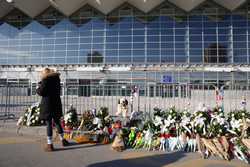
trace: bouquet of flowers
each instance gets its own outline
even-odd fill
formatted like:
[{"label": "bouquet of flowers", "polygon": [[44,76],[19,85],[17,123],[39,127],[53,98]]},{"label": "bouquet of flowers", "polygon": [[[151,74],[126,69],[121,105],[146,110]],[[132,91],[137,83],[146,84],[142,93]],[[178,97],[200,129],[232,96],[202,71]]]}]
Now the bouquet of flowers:
[{"label": "bouquet of flowers", "polygon": [[176,107],[172,107],[164,113],[164,124],[168,129],[170,134],[177,136],[176,135],[176,128],[179,123],[181,119],[179,112],[174,108]]},{"label": "bouquet of flowers", "polygon": [[200,135],[202,137],[207,137],[208,133],[206,132],[208,132],[208,128],[210,123],[210,118],[211,120],[209,113],[206,111],[198,111],[194,113],[191,119],[192,128],[193,128],[195,133]]},{"label": "bouquet of flowers", "polygon": [[[231,111],[228,115],[229,129],[228,131],[234,135],[238,136],[245,135],[242,137],[247,138],[248,138],[250,133],[250,128],[248,127],[247,129],[243,130],[244,126],[244,122],[249,122],[250,120],[250,113],[245,110],[234,110],[236,111]],[[244,131],[244,135],[243,133]]]},{"label": "bouquet of flowers", "polygon": [[17,123],[17,126],[25,125],[26,126],[39,126],[44,124],[44,121],[40,119],[40,109],[39,105],[41,104],[38,103],[36,103],[32,105],[25,110],[24,115],[20,117]]},{"label": "bouquet of flowers", "polygon": [[189,133],[187,134],[191,135],[192,134],[192,130],[191,119],[191,115],[192,117],[191,113],[186,110],[184,110],[184,111],[180,113],[180,118],[181,116],[180,122],[180,126],[179,124],[180,128],[180,131],[185,134]]},{"label": "bouquet of flowers", "polygon": [[208,127],[208,137],[210,138],[224,136],[227,132],[227,130],[229,126],[224,114],[223,110],[220,108],[215,108],[211,114],[211,118],[210,125]]},{"label": "bouquet of flowers", "polygon": [[233,148],[232,146],[231,150],[235,157],[242,161],[246,162],[244,163],[248,163],[250,162],[249,153],[249,148],[248,148],[243,144],[239,138],[235,137],[234,138],[230,138],[232,139],[230,140],[233,145]]},{"label": "bouquet of flowers", "polygon": [[91,111],[87,111],[85,112],[84,112],[81,118],[81,122],[78,128],[78,130],[91,130],[93,126],[93,123],[94,115]]},{"label": "bouquet of flowers", "polygon": [[108,108],[106,107],[101,107],[98,111],[95,118],[93,120],[93,124],[98,126],[96,127],[100,129],[106,127],[104,126],[108,126],[108,127],[113,123],[113,119],[112,118],[109,114],[108,112]]},{"label": "bouquet of flowers", "polygon": [[69,109],[64,116],[65,127],[66,126],[70,128],[74,128],[78,126],[78,118],[76,110],[73,106],[72,104]]}]

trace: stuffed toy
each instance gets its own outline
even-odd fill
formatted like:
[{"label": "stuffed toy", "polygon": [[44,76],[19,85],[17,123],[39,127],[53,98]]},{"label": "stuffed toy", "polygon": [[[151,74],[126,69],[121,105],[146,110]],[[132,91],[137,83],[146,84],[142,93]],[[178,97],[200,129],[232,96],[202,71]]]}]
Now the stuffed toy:
[{"label": "stuffed toy", "polygon": [[113,143],[112,145],[112,149],[119,152],[123,151],[125,148],[125,146],[123,138],[123,133],[121,129],[117,132],[117,133]]},{"label": "stuffed toy", "polygon": [[147,131],[145,132],[144,141],[144,146],[142,147],[146,148],[147,151],[150,151],[152,146],[153,134],[152,129],[149,127]]},{"label": "stuffed toy", "polygon": [[163,133],[160,138],[160,146],[159,150],[165,151],[166,147],[166,141],[165,136]]},{"label": "stuffed toy", "polygon": [[143,134],[142,132],[138,132],[136,138],[136,139],[133,145],[135,149],[138,149],[142,147],[144,143],[144,139]]},{"label": "stuffed toy", "polygon": [[103,130],[103,139],[102,144],[108,144],[110,140],[109,135],[108,127],[106,125]]},{"label": "stuffed toy", "polygon": [[129,135],[129,139],[127,145],[130,146],[134,143],[136,136],[135,128],[131,128]]},{"label": "stuffed toy", "polygon": [[118,100],[118,103],[116,115],[119,116],[121,113],[122,117],[126,118],[127,117],[128,109],[128,100],[126,98],[122,98]]}]

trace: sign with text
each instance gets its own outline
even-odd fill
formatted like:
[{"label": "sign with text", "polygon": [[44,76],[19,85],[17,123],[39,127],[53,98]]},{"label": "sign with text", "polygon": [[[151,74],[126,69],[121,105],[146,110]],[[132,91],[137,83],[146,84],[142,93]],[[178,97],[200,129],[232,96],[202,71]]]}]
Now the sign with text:
[{"label": "sign with text", "polygon": [[163,75],[162,78],[162,83],[173,83],[173,79],[171,75]]}]

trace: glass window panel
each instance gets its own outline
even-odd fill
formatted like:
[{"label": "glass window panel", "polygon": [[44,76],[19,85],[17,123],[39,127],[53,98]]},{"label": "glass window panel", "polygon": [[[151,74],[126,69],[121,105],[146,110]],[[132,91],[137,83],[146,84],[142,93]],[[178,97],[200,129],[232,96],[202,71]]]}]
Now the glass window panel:
[{"label": "glass window panel", "polygon": [[43,47],[45,51],[50,50],[54,50],[54,45],[44,45]]},{"label": "glass window panel", "polygon": [[240,34],[245,35],[246,33],[246,29],[244,28],[233,28],[233,34],[238,34],[236,35]]},{"label": "glass window panel", "polygon": [[91,38],[80,38],[80,43],[91,43]]},{"label": "glass window panel", "polygon": [[77,64],[78,62],[78,57],[67,57],[66,62],[68,64]]},{"label": "glass window panel", "polygon": [[152,48],[155,49],[153,48],[158,49],[160,45],[159,43],[158,43],[147,43],[147,48]]},{"label": "glass window panel", "polygon": [[106,49],[118,49],[118,43],[107,43],[106,45]]},{"label": "glass window panel", "polygon": [[137,30],[134,29],[133,32],[134,37],[136,35],[141,35],[141,36],[145,35],[145,33],[144,29],[139,30],[135,29]]},{"label": "glass window panel", "polygon": [[92,36],[92,32],[90,31],[80,31],[80,35],[81,37],[85,37]]},{"label": "glass window panel", "polygon": [[133,48],[136,49],[144,49],[145,47],[145,43],[133,43]]},{"label": "glass window panel", "polygon": [[244,35],[234,35],[233,37],[233,41],[246,41],[246,36]]},{"label": "glass window panel", "polygon": [[65,38],[66,36],[66,31],[64,32],[58,32],[54,33],[56,34],[56,38]]},{"label": "glass window panel", "polygon": [[117,43],[118,41],[118,37],[106,37],[106,43]]},{"label": "glass window panel", "polygon": [[175,41],[184,42],[185,41],[185,37],[183,36],[175,36]]},{"label": "glass window panel", "polygon": [[189,38],[191,43],[192,42],[200,42],[198,41],[202,42],[202,36],[191,36]]},{"label": "glass window panel", "polygon": [[185,43],[183,43],[177,42],[179,43],[175,43],[175,48],[185,48]]},{"label": "glass window panel", "polygon": [[80,49],[91,49],[91,44],[80,44]]},{"label": "glass window panel", "polygon": [[127,35],[131,36],[132,35],[132,31],[130,30],[122,30],[121,32],[120,30],[120,35],[123,36],[129,36]]},{"label": "glass window panel", "polygon": [[242,49],[247,48],[247,43],[245,42],[234,42],[233,45],[234,49],[235,49],[244,48]]},{"label": "glass window panel", "polygon": [[138,63],[144,63],[145,61],[145,57],[144,57],[134,56],[136,57],[132,57],[133,62]]},{"label": "glass window panel", "polygon": [[46,37],[43,41],[44,45],[49,44],[54,44],[55,40],[56,39],[51,38],[53,39],[49,39],[47,38],[46,40]]},{"label": "glass window panel", "polygon": [[144,56],[145,55],[145,51],[143,50],[133,50],[133,55],[136,56]]},{"label": "glass window panel", "polygon": [[106,36],[118,36],[119,35],[119,31],[115,30],[107,30],[106,32]]},{"label": "glass window panel", "polygon": [[60,58],[65,57],[66,57],[66,51],[55,51],[54,53],[55,57],[62,57]]},{"label": "glass window panel", "polygon": [[74,45],[67,45],[67,50],[78,50],[79,49],[79,45],[75,44],[76,45],[72,44]]},{"label": "glass window panel", "polygon": [[202,27],[202,21],[190,21],[189,24],[190,28],[193,28]]},{"label": "glass window panel", "polygon": [[193,49],[194,48],[202,48],[202,46],[203,48],[202,43],[194,42],[190,42],[189,45],[189,47]]},{"label": "glass window panel", "polygon": [[132,38],[130,37],[120,37],[119,41],[120,39],[120,42],[131,42],[132,40]]},{"label": "glass window panel", "polygon": [[216,35],[216,29],[215,28],[212,28],[208,29],[204,29],[204,34],[206,35],[210,35],[208,34],[212,35]]},{"label": "glass window panel", "polygon": [[105,59],[106,63],[117,63],[118,61],[118,57],[106,57]]},{"label": "glass window panel", "polygon": [[104,31],[93,31],[93,36],[102,36],[100,37],[104,36]]},{"label": "glass window panel", "polygon": [[147,36],[147,41],[150,42],[159,42],[160,38],[159,36]]},{"label": "glass window panel", "polygon": [[102,44],[93,44],[92,50],[93,49],[103,49],[104,47],[104,45]]},{"label": "glass window panel", "polygon": [[161,49],[173,49],[174,47],[174,43],[161,43]]},{"label": "glass window panel", "polygon": [[174,36],[161,36],[161,41],[163,42],[166,41],[164,42],[174,41]]},{"label": "glass window panel", "polygon": [[159,35],[159,30],[151,29],[150,29],[147,31],[147,35],[156,36],[154,35]]},{"label": "glass window panel", "polygon": [[202,29],[194,29],[190,28],[189,31],[190,34],[195,35],[193,34],[202,35],[202,31],[203,33]]},{"label": "glass window panel", "polygon": [[90,52],[91,51],[85,50],[80,50],[79,55],[81,57],[86,57]]},{"label": "glass window panel", "polygon": [[67,43],[74,44],[72,43],[77,44],[78,44],[79,40],[79,38],[77,37],[75,38],[71,37],[73,38],[68,38],[67,41]]},{"label": "glass window panel", "polygon": [[66,45],[55,45],[55,50],[66,50]]},{"label": "glass window panel", "polygon": [[66,44],[66,38],[56,38],[55,40],[55,44]]},{"label": "glass window panel", "polygon": [[67,57],[78,57],[78,51],[67,51]]},{"label": "glass window panel", "polygon": [[104,42],[104,38],[102,37],[94,37],[92,42],[95,43],[103,43]]},{"label": "glass window panel", "polygon": [[117,57],[118,55],[118,50],[106,50],[106,57]]},{"label": "glass window panel", "polygon": [[144,36],[133,36],[133,42],[144,42],[145,38]]},{"label": "glass window panel", "polygon": [[57,57],[53,60],[58,64],[65,64],[65,58],[57,58]]},{"label": "glass window panel", "polygon": [[120,43],[119,46],[120,49],[131,49],[132,48],[132,44],[130,43]]},{"label": "glass window panel", "polygon": [[234,21],[233,22],[233,26],[236,27],[247,27],[247,21],[245,20],[239,21],[241,20],[236,20]]},{"label": "glass window panel", "polygon": [[31,51],[41,51],[42,49],[42,45],[32,45],[31,47]]},{"label": "glass window panel", "polygon": [[175,29],[175,35],[185,35],[185,34],[187,30],[185,29]]},{"label": "glass window panel", "polygon": [[216,36],[208,35],[204,35],[204,41],[217,41]]},{"label": "glass window panel", "polygon": [[131,56],[131,50],[119,50],[119,56]]}]

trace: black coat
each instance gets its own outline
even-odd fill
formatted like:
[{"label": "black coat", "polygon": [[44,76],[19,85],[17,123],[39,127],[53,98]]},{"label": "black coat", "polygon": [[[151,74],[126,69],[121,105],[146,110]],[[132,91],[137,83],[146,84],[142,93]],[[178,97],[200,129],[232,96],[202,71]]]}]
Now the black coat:
[{"label": "black coat", "polygon": [[40,106],[40,118],[44,120],[47,120],[51,118],[58,119],[60,119],[62,116],[62,105],[60,97],[60,92],[61,88],[60,83],[59,73],[53,73],[49,74],[40,81],[37,90],[37,94],[41,96],[42,96],[42,98]]}]

